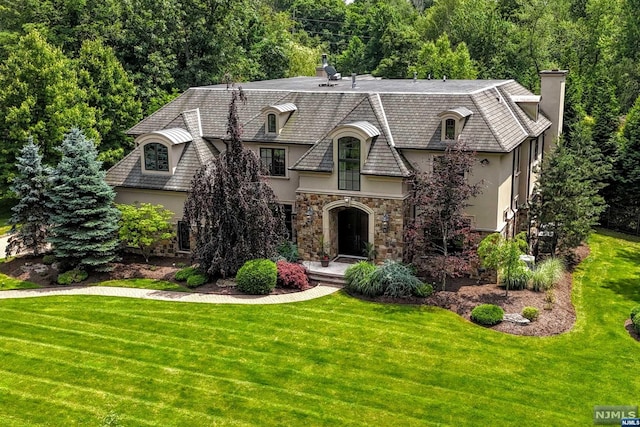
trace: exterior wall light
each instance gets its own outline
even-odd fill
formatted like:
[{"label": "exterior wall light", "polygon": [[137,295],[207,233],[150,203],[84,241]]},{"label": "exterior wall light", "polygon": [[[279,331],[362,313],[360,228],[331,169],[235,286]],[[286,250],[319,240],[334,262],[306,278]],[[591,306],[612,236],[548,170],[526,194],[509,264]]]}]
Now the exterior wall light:
[{"label": "exterior wall light", "polygon": [[312,223],[314,212],[313,208],[310,206],[309,206],[305,214],[306,219],[305,221],[305,225],[309,225]]},{"label": "exterior wall light", "polygon": [[389,224],[389,215],[388,213],[384,213],[382,217],[382,230],[385,234],[386,233],[388,232]]}]

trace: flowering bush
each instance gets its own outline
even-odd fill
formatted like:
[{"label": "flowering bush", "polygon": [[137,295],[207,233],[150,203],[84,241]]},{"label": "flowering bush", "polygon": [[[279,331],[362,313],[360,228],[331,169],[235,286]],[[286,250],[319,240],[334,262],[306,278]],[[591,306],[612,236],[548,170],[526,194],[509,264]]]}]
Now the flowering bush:
[{"label": "flowering bush", "polygon": [[277,286],[279,287],[296,288],[302,290],[306,289],[310,287],[309,281],[304,267],[302,265],[281,260],[276,263],[277,269]]}]

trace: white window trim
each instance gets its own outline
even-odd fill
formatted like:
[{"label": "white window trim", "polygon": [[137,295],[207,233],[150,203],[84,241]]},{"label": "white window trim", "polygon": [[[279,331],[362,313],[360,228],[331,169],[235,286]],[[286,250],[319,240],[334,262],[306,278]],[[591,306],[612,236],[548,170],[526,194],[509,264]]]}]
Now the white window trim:
[{"label": "white window trim", "polygon": [[[173,175],[174,169],[172,159],[172,148],[173,147],[158,139],[153,139],[146,141],[139,145],[141,162],[142,171],[144,174],[165,175]],[[169,170],[165,171],[154,170],[150,170],[146,168],[145,155],[145,147],[151,144],[158,144],[164,146],[167,150]]]}]

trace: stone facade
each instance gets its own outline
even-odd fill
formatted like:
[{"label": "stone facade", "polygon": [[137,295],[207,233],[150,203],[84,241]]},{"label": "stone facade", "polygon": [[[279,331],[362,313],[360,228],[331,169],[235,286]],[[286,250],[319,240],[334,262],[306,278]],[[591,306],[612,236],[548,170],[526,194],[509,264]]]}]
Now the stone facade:
[{"label": "stone facade", "polygon": [[[404,243],[404,228],[410,213],[406,200],[363,197],[309,193],[297,193],[296,200],[296,208],[297,212],[295,224],[299,254],[302,259],[309,260],[319,260],[322,253],[321,243],[324,239],[325,246],[331,258],[338,256],[338,220],[337,213],[346,208],[356,208],[367,214],[369,235],[371,235],[371,223],[373,227],[373,243],[377,253],[375,261],[380,262],[386,259],[402,260]],[[385,222],[385,214],[389,216]]]}]

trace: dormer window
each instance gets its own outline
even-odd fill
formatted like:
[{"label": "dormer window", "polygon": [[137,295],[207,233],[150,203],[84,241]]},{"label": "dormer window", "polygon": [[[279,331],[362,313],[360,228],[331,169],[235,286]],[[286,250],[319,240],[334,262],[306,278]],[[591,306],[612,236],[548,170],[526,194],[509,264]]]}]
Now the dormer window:
[{"label": "dormer window", "polygon": [[461,134],[468,118],[474,113],[465,107],[458,107],[456,108],[444,111],[437,115],[441,118],[441,141],[456,140]]},{"label": "dormer window", "polygon": [[261,110],[265,115],[265,134],[272,136],[280,134],[283,128],[294,112],[298,110],[294,103],[285,103],[287,104],[271,105],[264,108]]},{"label": "dormer window", "polygon": [[445,122],[445,139],[448,140],[454,140],[456,137],[456,121],[453,119],[446,119]]},{"label": "dormer window", "polygon": [[165,145],[158,143],[149,143],[144,146],[144,153],[145,169],[148,171],[169,171],[169,160],[168,149]]},{"label": "dormer window", "polygon": [[539,95],[512,95],[511,97],[512,101],[516,103],[527,115],[530,119],[534,121],[538,121],[539,115],[539,105],[541,98]]},{"label": "dormer window", "polygon": [[268,133],[276,133],[277,129],[277,122],[276,115],[273,113],[269,113],[267,116],[267,129]]},{"label": "dormer window", "polygon": [[157,174],[173,174],[184,149],[187,144],[193,141],[193,137],[187,130],[180,128],[172,128],[152,132],[142,135],[136,139],[136,143],[139,147],[140,153],[141,165],[140,165],[142,173]]}]

